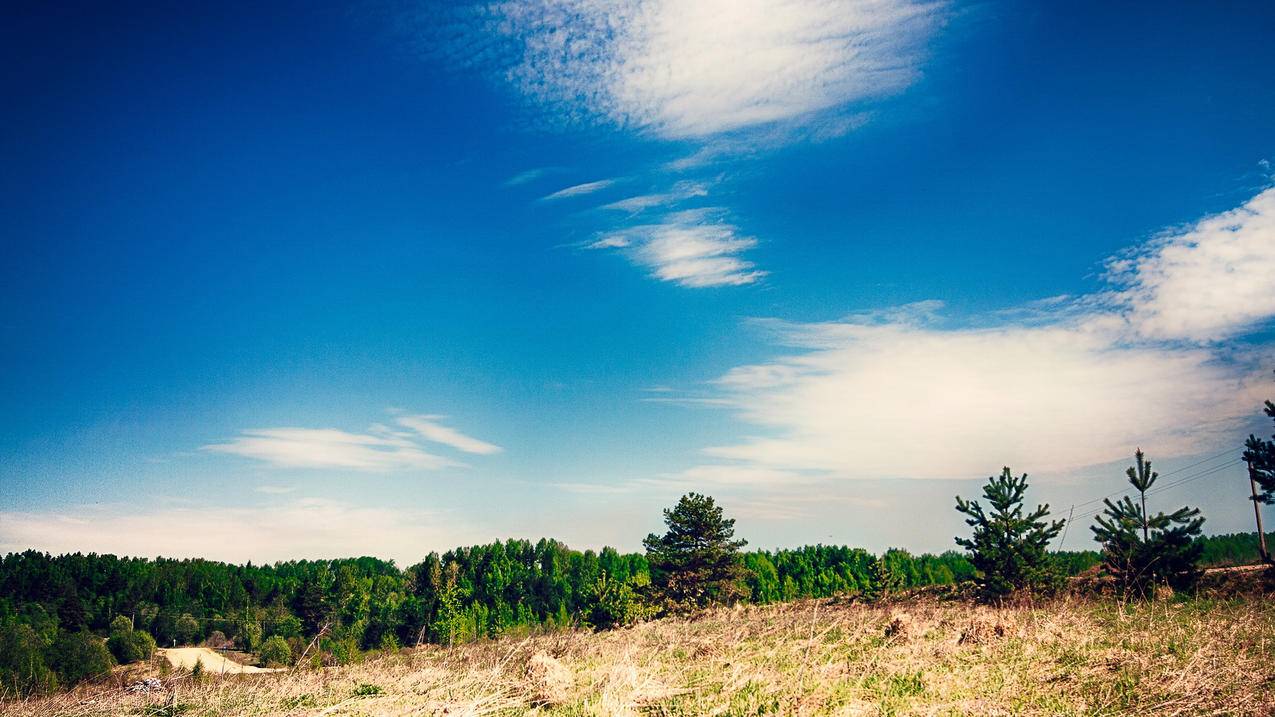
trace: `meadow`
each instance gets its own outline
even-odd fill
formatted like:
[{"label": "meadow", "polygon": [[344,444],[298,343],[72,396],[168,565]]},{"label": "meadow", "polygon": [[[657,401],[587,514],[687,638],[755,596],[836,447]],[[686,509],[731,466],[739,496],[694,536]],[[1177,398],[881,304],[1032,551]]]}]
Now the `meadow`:
[{"label": "meadow", "polygon": [[1134,602],[1074,595],[1001,607],[924,595],[871,603],[826,599],[717,608],[688,617],[666,618],[606,632],[560,631],[480,641],[450,648],[433,645],[371,655],[351,665],[268,674],[191,677],[188,673],[168,673],[159,692],[131,693],[122,687],[154,666],[123,668],[112,679],[56,695],[0,704],[0,715],[90,717],[123,715],[867,715],[1275,715],[1275,605],[1263,597],[1210,597],[1207,591],[1196,596]]}]

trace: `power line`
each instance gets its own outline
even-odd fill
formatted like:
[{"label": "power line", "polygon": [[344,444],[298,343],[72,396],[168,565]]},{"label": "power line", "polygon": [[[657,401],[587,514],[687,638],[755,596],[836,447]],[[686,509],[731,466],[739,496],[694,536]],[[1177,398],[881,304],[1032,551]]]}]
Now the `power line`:
[{"label": "power line", "polygon": [[[1235,453],[1233,448],[1222,452],[1188,465],[1176,469],[1160,475],[1160,477],[1165,477],[1177,474],[1212,461],[1224,456]],[[1079,503],[1074,507],[1082,507],[1100,502],[1112,497],[1118,496],[1130,492],[1125,489],[1083,503]],[[1241,461],[1241,459],[1236,459],[1237,461]]]},{"label": "power line", "polygon": [[[1159,486],[1147,491],[1147,495],[1154,495],[1190,482],[1210,476],[1243,463],[1243,459],[1235,459],[1228,462],[1182,478],[1167,484]],[[1104,511],[1106,507],[1090,510],[1068,519],[1068,523],[1075,520],[1082,520],[1096,515]],[[1126,489],[1087,503],[1090,504],[1119,495],[1131,495],[1133,491]],[[1192,465],[1200,465],[1218,457],[1214,457]]]}]

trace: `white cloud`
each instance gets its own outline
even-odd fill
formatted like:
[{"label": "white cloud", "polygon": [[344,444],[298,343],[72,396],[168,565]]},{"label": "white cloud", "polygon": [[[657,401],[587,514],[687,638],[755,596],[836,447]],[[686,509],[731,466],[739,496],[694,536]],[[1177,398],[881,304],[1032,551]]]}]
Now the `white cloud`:
[{"label": "white cloud", "polygon": [[280,495],[293,492],[298,488],[295,486],[261,485],[254,488],[255,492],[272,495]]},{"label": "white cloud", "polygon": [[[1210,450],[1230,439],[1260,403],[1259,383],[1274,352],[1268,343],[1250,351],[1195,341],[1236,335],[1273,315],[1270,222],[1272,192],[1268,190],[1238,210],[1207,218],[1187,231],[1148,244],[1116,269],[1128,288],[1068,301],[1054,300],[1033,305],[1027,317],[989,328],[944,329],[940,324],[939,305],[930,302],[824,324],[765,323],[791,352],[772,360],[734,368],[715,382],[723,397],[757,435],[738,442],[705,449],[714,460],[761,471],[814,473],[839,478],[967,478],[991,474],[1002,464],[1033,472],[1060,472],[1121,459],[1138,445],[1163,458]],[[720,471],[718,464],[693,470]]]},{"label": "white cloud", "polygon": [[548,167],[544,167],[526,170],[512,176],[504,182],[504,186],[510,187],[522,185],[536,180],[554,171],[556,168]]},{"label": "white cloud", "polygon": [[787,121],[805,122],[851,103],[902,91],[918,77],[923,45],[938,26],[940,4],[892,0],[709,0],[694,2],[678,0],[540,0],[496,4],[500,31],[522,43],[522,61],[508,73],[524,93],[567,117],[599,117],[623,126],[636,126],[667,137],[700,137],[737,129]]},{"label": "white cloud", "polygon": [[646,194],[630,197],[604,205],[604,209],[610,209],[633,213],[638,213],[652,208],[666,206],[678,203],[691,198],[707,196],[708,188],[704,183],[686,180],[678,182],[667,192]]},{"label": "white cloud", "polygon": [[398,417],[397,422],[401,425],[413,430],[429,441],[445,445],[467,453],[486,455],[500,453],[502,448],[493,444],[468,436],[452,428],[443,425],[438,421],[445,417],[428,415],[409,415]]},{"label": "white cloud", "polygon": [[607,188],[615,184],[617,180],[613,179],[604,179],[570,186],[552,193],[542,198],[543,201],[549,201],[585,195],[593,193]]},{"label": "white cloud", "polygon": [[1125,285],[1122,297],[1130,308],[1129,318],[1140,333],[1151,338],[1176,338],[1207,341],[1227,338],[1275,314],[1275,187],[1262,192],[1237,209],[1211,216],[1184,230],[1167,235],[1108,265],[1114,280]]},{"label": "white cloud", "polygon": [[467,519],[462,521],[446,513],[357,506],[327,499],[303,498],[278,505],[250,507],[161,508],[141,511],[120,506],[79,506],[57,511],[0,513],[0,554],[29,548],[57,553],[91,551],[136,556],[197,557],[235,562],[346,557],[368,555],[393,559],[404,565],[418,562],[430,551],[491,540],[495,534]]},{"label": "white cloud", "polygon": [[398,424],[412,430],[412,434],[375,423],[366,433],[353,433],[331,428],[322,429],[287,427],[243,430],[239,436],[224,443],[205,445],[201,450],[256,459],[282,468],[341,469],[371,472],[386,472],[411,469],[436,470],[447,467],[465,467],[462,463],[425,451],[420,438],[470,453],[489,454],[501,451],[498,446],[475,439],[438,423],[439,416],[406,415],[398,418]]},{"label": "white cloud", "polygon": [[756,269],[753,263],[735,256],[757,244],[755,239],[739,236],[735,227],[716,218],[716,210],[704,209],[667,214],[660,223],[640,225],[604,234],[587,246],[596,249],[617,249],[623,251],[633,262],[650,270],[653,277],[692,288],[751,284],[765,276],[767,272]]}]

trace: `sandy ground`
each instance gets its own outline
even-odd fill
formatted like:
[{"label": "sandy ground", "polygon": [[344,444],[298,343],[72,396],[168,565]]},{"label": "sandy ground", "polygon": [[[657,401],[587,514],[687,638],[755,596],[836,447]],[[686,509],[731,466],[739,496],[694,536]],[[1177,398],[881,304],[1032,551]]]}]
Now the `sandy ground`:
[{"label": "sandy ground", "polygon": [[182,648],[168,648],[159,650],[162,656],[167,659],[174,668],[188,670],[193,668],[197,661],[202,661],[204,670],[210,673],[256,673],[275,672],[281,670],[242,665],[211,649],[203,647],[184,647]]}]

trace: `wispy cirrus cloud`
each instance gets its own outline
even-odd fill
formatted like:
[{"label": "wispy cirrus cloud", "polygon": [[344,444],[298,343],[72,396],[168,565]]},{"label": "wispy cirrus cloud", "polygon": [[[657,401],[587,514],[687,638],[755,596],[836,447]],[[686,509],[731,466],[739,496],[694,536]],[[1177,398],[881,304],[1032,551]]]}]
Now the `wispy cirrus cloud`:
[{"label": "wispy cirrus cloud", "polygon": [[587,248],[620,250],[633,262],[650,270],[652,277],[694,288],[746,285],[759,281],[767,272],[757,269],[753,263],[737,255],[756,246],[756,239],[739,235],[736,227],[722,220],[720,210],[708,208],[670,213],[658,223],[640,225],[604,233],[589,244]]},{"label": "wispy cirrus cloud", "polygon": [[427,440],[436,443],[446,445],[466,453],[488,455],[502,452],[502,448],[494,444],[471,437],[440,423],[444,416],[432,415],[406,415],[398,418],[398,424],[411,429]]},{"label": "wispy cirrus cloud", "polygon": [[552,201],[591,194],[608,188],[614,185],[619,180],[613,179],[604,179],[595,181],[578,184],[567,187],[542,197],[542,201]]},{"label": "wispy cirrus cloud", "polygon": [[532,182],[544,177],[558,170],[556,167],[540,167],[522,171],[508,178],[503,184],[507,187],[513,187],[518,186]]},{"label": "wispy cirrus cloud", "polygon": [[225,442],[202,446],[201,450],[258,460],[281,468],[340,469],[371,472],[387,472],[412,469],[429,470],[464,466],[464,464],[426,450],[424,442],[440,444],[468,453],[489,454],[500,452],[500,447],[468,436],[438,422],[443,417],[430,415],[400,415],[395,422],[408,432],[376,423],[362,434],[331,428],[303,428],[293,427],[246,429],[238,436]]},{"label": "wispy cirrus cloud", "polygon": [[703,182],[684,180],[676,183],[667,192],[659,192],[633,196],[604,205],[604,209],[617,210],[636,214],[652,208],[665,207],[693,198],[708,196],[708,185]]},{"label": "wispy cirrus cloud", "polygon": [[933,302],[825,323],[762,322],[788,352],[772,360],[736,367],[714,382],[724,400],[754,434],[740,441],[706,448],[714,464],[691,469],[714,475],[816,475],[828,478],[963,478],[984,475],[1003,464],[1056,473],[1118,460],[1139,444],[1161,458],[1213,450],[1254,413],[1274,350],[1268,341],[1243,349],[1215,342],[1259,329],[1275,315],[1269,294],[1275,283],[1271,251],[1275,244],[1275,192],[1272,188],[1240,206],[1141,246],[1113,265],[1118,284],[1107,292],[1037,304],[1022,318],[979,328],[945,328],[941,306]]},{"label": "wispy cirrus cloud", "polygon": [[944,4],[903,0],[713,0],[689,3],[676,0],[540,0],[526,3],[502,3],[492,6],[498,21],[484,23],[519,44],[518,61],[507,74],[523,93],[562,117],[593,118],[671,138],[700,137],[779,122],[816,122],[850,104],[902,91],[919,77],[925,45],[941,23]]},{"label": "wispy cirrus cloud", "polygon": [[256,492],[271,495],[280,495],[295,492],[298,488],[294,486],[267,485],[256,486],[253,490]]}]

